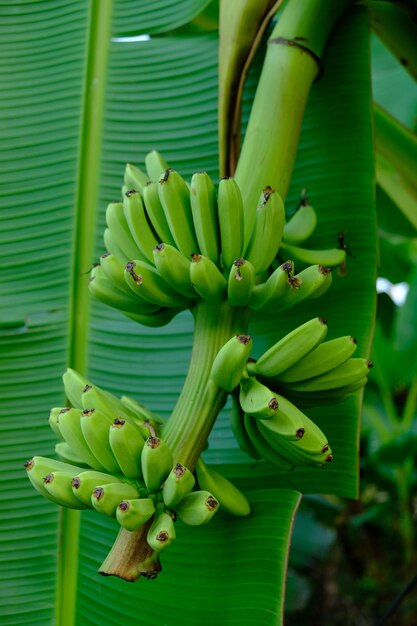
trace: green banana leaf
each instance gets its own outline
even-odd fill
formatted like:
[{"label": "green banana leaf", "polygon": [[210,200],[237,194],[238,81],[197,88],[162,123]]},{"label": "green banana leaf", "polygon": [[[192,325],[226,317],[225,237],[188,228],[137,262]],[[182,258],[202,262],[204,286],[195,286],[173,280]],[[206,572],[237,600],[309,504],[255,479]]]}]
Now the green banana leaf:
[{"label": "green banana leaf", "polygon": [[[237,522],[221,514],[205,529],[178,529],[176,545],[163,556],[164,573],[154,582],[141,581],[136,585],[99,577],[96,572],[116,536],[116,523],[89,512],[82,514],[79,534],[77,513],[62,512],[39,496],[28,483],[22,465],[31,455],[52,455],[55,439],[46,422],[50,407],[64,403],[61,375],[69,362],[87,363],[89,378],[117,394],[128,393],[167,417],[172,409],[186,373],[192,339],[191,316],[185,312],[163,329],[146,329],[95,302],[88,316],[87,285],[89,267],[103,250],[104,206],[118,196],[125,162],[142,165],[147,151],[156,147],[185,177],[202,168],[217,178],[217,33],[169,33],[193,18],[208,5],[203,1],[181,2],[177,12],[171,2],[133,3],[120,0],[51,2],[17,0],[0,6],[2,109],[1,180],[1,340],[1,431],[2,435],[1,486],[2,624],[111,625],[134,619],[143,625],[228,624],[278,624],[282,610],[288,541],[300,491],[355,495],[357,490],[357,448],[360,397],[310,413],[329,434],[337,461],[325,470],[280,474],[265,463],[255,464],[237,448],[224,411],[213,432],[206,457],[243,485],[252,503],[253,515]],[[279,323],[254,322],[257,351],[295,324],[318,314],[327,316],[332,334],[355,334],[362,354],[367,354],[373,315],[375,264],[375,231],[367,16],[360,10],[346,19],[332,38],[324,58],[325,76],[313,86],[287,206],[294,207],[302,187],[307,187],[318,211],[320,227],[311,244],[333,248],[339,231],[345,230],[352,252],[346,278],[335,277],[335,286],[319,305],[279,317]],[[115,39],[136,34],[152,34],[150,39],[132,42]],[[105,88],[104,107],[90,108],[99,90]],[[109,19],[114,40],[107,45]],[[99,172],[97,193],[94,176]]]}]

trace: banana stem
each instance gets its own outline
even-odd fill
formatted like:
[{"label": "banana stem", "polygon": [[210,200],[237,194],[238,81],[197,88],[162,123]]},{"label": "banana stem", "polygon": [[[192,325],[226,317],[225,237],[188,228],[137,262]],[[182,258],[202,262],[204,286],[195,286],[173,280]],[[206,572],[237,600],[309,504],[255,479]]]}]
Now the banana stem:
[{"label": "banana stem", "polygon": [[[172,451],[175,463],[182,463],[192,471],[206,444],[207,439],[218,415],[226,400],[226,393],[210,381],[211,368],[218,351],[234,333],[244,334],[248,326],[249,310],[245,307],[232,307],[226,302],[215,304],[200,301],[194,309],[194,328],[192,353],[188,373],[183,388],[173,412],[164,429],[163,438]],[[99,570],[100,574],[117,576],[132,583],[142,575],[148,577],[156,576],[160,568],[159,562],[146,541],[148,525],[134,532],[121,529],[109,554]]]},{"label": "banana stem", "polygon": [[211,367],[219,350],[233,334],[244,334],[248,323],[248,311],[246,307],[232,308],[226,302],[213,305],[201,300],[194,311],[195,326],[192,353],[187,377],[175,408],[164,430],[164,439],[171,449],[175,462],[180,462],[192,471],[202,451],[219,412],[226,401],[226,393],[215,385],[210,379]]}]

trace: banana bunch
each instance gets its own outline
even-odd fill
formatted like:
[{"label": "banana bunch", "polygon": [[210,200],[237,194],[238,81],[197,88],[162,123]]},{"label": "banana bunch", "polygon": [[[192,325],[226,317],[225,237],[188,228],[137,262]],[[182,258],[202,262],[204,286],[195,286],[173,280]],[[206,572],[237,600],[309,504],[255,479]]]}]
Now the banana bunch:
[{"label": "banana bunch", "polygon": [[[187,525],[199,525],[207,523],[221,506],[228,514],[240,516],[249,514],[250,508],[244,495],[225,478],[209,468],[200,459],[195,474],[180,463],[175,463],[170,449],[161,436],[162,421],[160,417],[133,399],[123,396],[119,398],[92,384],[72,369],[68,369],[63,376],[66,394],[73,407],[53,408],[49,416],[49,425],[60,440],[54,448],[60,460],[37,456],[24,463],[28,477],[34,488],[45,497],[58,505],[74,509],[92,509],[116,519],[122,527],[129,531],[145,528],[147,544],[156,555],[171,544],[176,535],[174,523],[178,516]],[[156,557],[143,565],[143,576],[156,577]],[[198,481],[198,490],[194,489]]]},{"label": "banana bunch", "polygon": [[[245,238],[244,208],[240,190],[234,178],[224,178],[219,181],[217,197],[214,183],[205,172],[195,172],[189,185],[175,170],[170,169],[160,154],[153,150],[146,158],[147,174],[132,165],[126,165],[121,202],[111,202],[107,207],[104,240],[107,249],[91,272],[89,289],[95,297],[141,324],[157,327],[166,324],[181,310],[192,307],[195,301],[200,298],[212,303],[227,301],[234,307],[246,306],[259,311],[283,310],[308,298],[320,297],[331,285],[330,267],[343,263],[345,250],[305,250],[299,246],[314,230],[316,223],[315,212],[304,196],[296,214],[285,225],[285,209],[281,196],[269,186],[263,189],[256,209],[252,234],[246,243]],[[295,275],[293,261],[288,261],[271,271],[278,254],[300,262],[305,268]]]},{"label": "banana bunch", "polygon": [[295,405],[309,406],[342,400],[365,385],[371,364],[366,358],[352,358],[358,344],[352,336],[343,336],[325,342],[328,327],[325,319],[316,317],[304,323],[278,341],[256,360],[250,358],[252,339],[246,335],[234,335],[219,351],[212,366],[211,379],[218,386],[233,394],[234,404],[231,414],[231,427],[242,449],[255,458],[264,458],[284,469],[289,469],[295,465],[320,465],[333,459],[330,448],[325,436],[316,424]]}]

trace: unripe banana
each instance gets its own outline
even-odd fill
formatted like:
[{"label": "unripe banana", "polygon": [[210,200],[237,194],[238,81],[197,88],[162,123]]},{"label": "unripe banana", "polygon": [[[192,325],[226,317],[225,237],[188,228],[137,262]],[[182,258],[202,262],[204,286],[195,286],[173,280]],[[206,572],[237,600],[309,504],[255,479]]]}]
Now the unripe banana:
[{"label": "unripe banana", "polygon": [[[363,377],[363,378],[352,384],[332,389],[317,391],[298,391],[285,388],[285,394],[300,407],[309,407],[327,404],[333,404],[341,402],[346,398],[357,391],[361,390],[368,381],[368,377]],[[284,386],[282,385],[280,390],[284,391]]]},{"label": "unripe banana", "polygon": [[60,414],[60,427],[62,435],[65,441],[76,454],[87,464],[94,469],[100,471],[104,469],[104,467],[98,460],[91,450],[89,445],[86,440],[83,433],[81,423],[82,409],[70,409]]},{"label": "unripe banana", "polygon": [[154,312],[148,314],[123,312],[125,316],[131,319],[137,323],[148,327],[157,328],[167,325],[175,316],[186,308],[185,306],[174,308],[175,307],[166,308],[161,307]]},{"label": "unripe banana", "polygon": [[82,503],[79,499],[74,496],[72,489],[72,485],[73,473],[70,471],[55,471],[48,474],[44,479],[44,486],[53,501],[63,507],[74,509],[82,509],[91,508],[91,502],[89,506]]},{"label": "unripe banana", "polygon": [[236,393],[232,393],[232,407],[230,411],[230,422],[231,428],[240,448],[250,456],[258,460],[261,458],[259,453],[253,444],[246,430],[244,422],[244,413],[242,410]]},{"label": "unripe banana", "polygon": [[298,274],[291,278],[291,288],[282,296],[274,309],[278,308],[284,310],[308,299],[313,299],[322,295],[328,290],[332,282],[331,268],[320,265],[313,265],[303,270]]},{"label": "unripe banana", "polygon": [[145,164],[149,179],[154,180],[159,180],[160,176],[167,170],[169,166],[161,154],[158,151],[154,150],[145,155]]},{"label": "unripe banana", "polygon": [[266,282],[254,286],[253,291],[249,305],[253,310],[267,310],[274,309],[278,307],[282,298],[290,291],[297,288],[298,284],[294,276],[294,265],[292,261],[287,261],[276,268]]},{"label": "unripe banana", "polygon": [[199,254],[192,254],[190,268],[190,280],[194,289],[201,297],[209,302],[214,303],[222,301],[225,297],[227,286],[227,281],[218,268],[209,258]]},{"label": "unripe banana", "polygon": [[174,526],[174,522],[171,515],[165,511],[156,516],[149,529],[147,535],[147,542],[152,549],[159,553],[171,544],[176,537],[176,534]]},{"label": "unripe banana", "polygon": [[159,195],[169,227],[178,248],[183,255],[188,258],[198,250],[198,244],[194,230],[194,226],[191,209],[189,189],[185,181],[176,171],[167,169],[159,180]]},{"label": "unripe banana", "polygon": [[235,335],[223,345],[216,356],[211,369],[211,378],[217,386],[230,392],[237,387],[241,379],[252,348],[252,338],[247,335]]},{"label": "unripe banana", "polygon": [[255,280],[255,269],[251,262],[241,258],[234,261],[230,270],[228,281],[228,290],[227,295],[229,304],[233,306],[246,306],[251,299],[253,289]]},{"label": "unripe banana", "polygon": [[200,525],[205,524],[210,521],[213,516],[217,511],[219,507],[219,503],[213,495],[207,491],[202,490],[189,493],[182,500],[175,508],[175,510],[181,520],[188,525]]},{"label": "unripe banana", "polygon": [[54,433],[62,440],[63,438],[60,431],[59,424],[59,416],[62,410],[63,411],[69,410],[69,408],[64,408],[58,407],[56,408],[51,409],[48,419],[49,424]]},{"label": "unripe banana", "polygon": [[124,182],[128,190],[129,189],[134,189],[142,193],[143,189],[147,183],[149,179],[147,175],[134,165],[128,163],[126,166],[124,176]]},{"label": "unripe banana", "polygon": [[45,477],[52,472],[56,471],[73,472],[73,476],[85,470],[82,467],[74,466],[64,462],[40,456],[34,456],[33,458],[25,462],[24,465],[28,477],[33,487],[42,495],[50,500],[54,501],[45,487],[44,482]]},{"label": "unripe banana", "polygon": [[124,194],[123,201],[123,206],[124,214],[132,236],[137,246],[149,262],[153,264],[153,249],[160,243],[160,239],[155,234],[148,220],[146,211],[143,204],[140,194],[134,190],[129,190]]},{"label": "unripe banana", "polygon": [[164,441],[157,437],[149,437],[146,441],[141,454],[141,461],[142,473],[146,486],[150,492],[158,490],[168,475],[173,465],[173,459],[170,449]]},{"label": "unripe banana", "polygon": [[175,241],[171,232],[159,195],[159,183],[149,181],[143,191],[143,199],[148,217],[161,242],[175,246]]},{"label": "unripe banana", "polygon": [[130,409],[118,398],[109,392],[97,386],[98,385],[87,384],[84,388],[81,398],[83,410],[92,407],[101,412],[107,415],[110,425],[116,417],[120,417],[138,424],[138,426],[142,424],[143,419],[137,416],[135,412]]},{"label": "unripe banana", "polygon": [[140,311],[143,314],[149,314],[159,309],[158,305],[152,304],[148,301],[141,298],[140,294],[131,292],[130,294],[120,290],[108,280],[100,266],[91,269],[91,277],[88,286],[90,292],[95,298],[103,303],[116,309],[126,314],[130,313],[135,314]]},{"label": "unripe banana", "polygon": [[153,251],[154,262],[161,277],[172,287],[179,293],[188,298],[194,298],[198,296],[192,286],[190,275],[190,267],[191,261],[183,256],[177,248],[168,244],[160,243]]},{"label": "unripe banana", "polygon": [[154,514],[155,510],[154,501],[150,498],[142,498],[138,499],[131,499],[123,500],[118,506],[116,510],[116,517],[120,525],[127,530],[132,531],[142,527]]},{"label": "unripe banana", "polygon": [[74,465],[82,467],[91,467],[63,440],[55,445],[55,451],[61,461]]},{"label": "unripe banana", "polygon": [[327,322],[322,318],[314,318],[299,326],[285,336],[268,350],[254,363],[248,363],[248,373],[258,375],[265,377],[276,377],[318,346],[323,340],[327,332]]},{"label": "unripe banana", "polygon": [[116,517],[116,510],[121,501],[129,499],[135,499],[141,497],[138,489],[135,485],[119,482],[114,482],[101,485],[95,487],[91,496],[91,501],[94,508],[101,513],[102,513],[111,517]]},{"label": "unripe banana", "polygon": [[334,267],[343,263],[346,258],[346,254],[345,250],[339,248],[320,250],[312,250],[287,244],[283,242],[280,248],[280,254],[292,258],[296,262],[306,265],[312,265],[317,264],[329,267]]},{"label": "unripe banana", "polygon": [[200,458],[196,465],[196,474],[198,482],[200,488],[213,494],[214,498],[219,501],[222,510],[233,516],[247,516],[250,512],[250,506],[245,496],[232,483],[219,473],[208,467]]},{"label": "unripe banana", "polygon": [[287,383],[296,382],[317,376],[334,369],[350,358],[357,348],[356,340],[350,336],[343,336],[323,343],[321,344],[289,368],[277,376],[278,380]]},{"label": "unripe banana", "polygon": [[285,209],[282,199],[278,193],[270,187],[266,187],[263,191],[256,212],[254,228],[252,235],[247,248],[244,254],[246,259],[250,261],[253,265],[257,274],[262,274],[269,267],[276,256],[281,243],[285,220]]},{"label": "unripe banana", "polygon": [[190,190],[190,197],[194,228],[198,244],[198,248],[194,252],[198,251],[217,265],[219,263],[220,251],[220,237],[215,189],[212,181],[206,172],[197,172],[192,176]]},{"label": "unripe banana", "polygon": [[195,483],[195,479],[191,471],[180,463],[176,463],[170,472],[167,477],[163,486],[162,493],[164,504],[168,507],[175,507],[183,498],[186,495],[193,489]]},{"label": "unripe banana", "polygon": [[122,251],[129,259],[134,259],[145,260],[146,258],[138,247],[133,238],[128,225],[124,214],[123,205],[121,202],[114,202],[109,204],[106,210],[106,222],[110,230],[112,240]]},{"label": "unripe banana", "polygon": [[88,383],[87,379],[73,369],[69,367],[63,375],[63,380],[65,391],[66,396],[72,405],[76,408],[83,408],[81,399],[83,390]]},{"label": "unripe banana", "polygon": [[[330,448],[324,435],[322,439],[318,441],[315,436],[311,436],[310,432],[307,428],[304,437],[297,441],[286,439],[267,430],[264,424],[260,422],[257,425],[260,433],[268,444],[280,457],[285,459],[294,466],[310,466],[323,467],[325,463],[333,461],[333,458]],[[301,447],[305,440],[307,444],[307,448]],[[311,447],[311,439],[315,443],[314,448]]]},{"label": "unripe banana", "polygon": [[[125,264],[113,254],[109,253],[104,253],[100,258],[100,266],[105,276],[110,283],[120,291],[128,295],[131,300],[132,298],[132,293],[124,278],[124,272]],[[136,303],[136,311],[138,308],[137,299],[133,298]]]},{"label": "unripe banana", "polygon": [[125,407],[139,420],[145,421],[150,423],[153,428],[155,428],[159,425],[163,424],[164,420],[157,414],[148,408],[144,405],[133,398],[125,396],[122,396],[120,400]]},{"label": "unripe banana", "polygon": [[278,408],[278,402],[275,394],[264,385],[252,377],[243,377],[240,383],[240,389],[239,400],[243,411],[253,417],[266,420],[273,417]]},{"label": "unripe banana", "polygon": [[91,506],[91,499],[94,489],[98,486],[102,486],[111,483],[124,482],[117,477],[113,475],[101,472],[91,470],[81,471],[81,472],[73,477],[71,484],[73,493],[78,500],[87,506]]},{"label": "unripe banana", "polygon": [[108,252],[124,263],[126,263],[129,261],[129,257],[116,243],[111,233],[109,228],[106,228],[103,234],[103,238],[105,247]]},{"label": "unripe banana", "polygon": [[188,303],[187,299],[169,286],[167,282],[162,278],[154,267],[146,263],[139,261],[129,261],[125,267],[125,278],[127,283],[135,294],[147,301],[162,307],[180,307]]},{"label": "unripe banana", "polygon": [[297,382],[285,383],[285,387],[291,390],[306,392],[325,391],[334,389],[354,384],[360,381],[366,377],[372,364],[367,359],[361,358],[350,358],[341,365],[327,372],[318,376]]},{"label": "unripe banana", "polygon": [[273,436],[269,435],[265,438],[260,431],[262,425],[261,421],[253,418],[247,414],[244,414],[244,424],[249,438],[257,451],[259,457],[264,459],[284,471],[288,471],[293,469],[295,464],[292,460],[289,460],[286,456],[282,455],[270,445],[269,440]]},{"label": "unripe banana", "polygon": [[278,408],[271,419],[261,420],[266,429],[280,436],[290,440],[296,441],[302,438],[305,433],[305,427],[306,417],[296,406],[283,396],[276,394],[276,396],[278,403]]},{"label": "unripe banana", "polygon": [[144,440],[137,428],[127,421],[121,418],[116,418],[109,430],[109,440],[110,446],[122,473],[129,478],[135,479],[141,476],[141,454],[144,444]]},{"label": "unripe banana", "polygon": [[102,468],[113,474],[119,473],[119,466],[110,447],[109,440],[109,428],[113,422],[113,418],[103,413],[96,409],[83,409],[81,417],[81,426],[83,435],[90,449]]},{"label": "unripe banana", "polygon": [[234,178],[222,178],[219,183],[218,194],[218,216],[220,232],[221,250],[222,265],[228,273],[234,261],[242,256],[243,248],[244,231],[243,220],[243,205],[242,196],[237,183]]},{"label": "unripe banana", "polygon": [[283,239],[285,244],[296,245],[302,243],[310,237],[316,228],[317,220],[317,215],[312,205],[310,205],[307,197],[304,192],[301,201],[296,211],[286,224],[284,230]]}]

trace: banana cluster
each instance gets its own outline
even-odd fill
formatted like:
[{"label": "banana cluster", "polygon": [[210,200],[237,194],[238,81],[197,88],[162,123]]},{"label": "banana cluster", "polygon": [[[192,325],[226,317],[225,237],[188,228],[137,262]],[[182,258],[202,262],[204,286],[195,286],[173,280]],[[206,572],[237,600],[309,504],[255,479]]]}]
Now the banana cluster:
[{"label": "banana cluster", "polygon": [[73,509],[94,509],[103,514],[117,519],[120,525],[130,532],[147,526],[146,541],[157,555],[174,540],[176,535],[174,524],[177,517],[190,526],[208,523],[220,506],[229,514],[240,516],[249,514],[250,510],[246,499],[232,483],[199,460],[194,473],[180,463],[175,463],[170,449],[161,435],[162,421],[160,417],[131,398],[123,397],[119,398],[90,383],[75,371],[70,369],[63,376],[67,396],[74,408],[55,408],[50,411],[49,424],[60,440],[55,449],[60,460],[37,456],[24,463],[29,479],[37,491],[56,504]]},{"label": "banana cluster", "polygon": [[[300,246],[312,233],[316,225],[316,213],[304,196],[294,216],[286,224],[284,204],[278,193],[270,187],[263,188],[256,211],[253,230],[249,241],[245,242],[244,209],[241,192],[234,178],[224,178],[219,181],[217,196],[214,183],[205,172],[195,172],[189,185],[175,170],[170,169],[159,153],[153,151],[146,156],[147,174],[130,164],[126,166],[121,202],[113,202],[107,206],[104,240],[108,252],[101,256],[100,263],[92,269],[89,289],[96,298],[122,312],[139,323],[150,326],[161,326],[167,323],[181,310],[192,307],[194,302],[200,298],[212,303],[228,301],[231,306],[243,306],[262,311],[282,310],[306,299],[320,296],[329,288],[332,278],[330,268],[342,263],[345,258],[345,250],[306,250]],[[277,264],[277,254],[293,259]],[[303,269],[296,275],[293,260],[299,262]]]},{"label": "banana cluster", "polygon": [[352,336],[343,336],[325,342],[327,327],[326,320],[317,317],[310,320],[293,330],[272,346],[256,360],[250,358],[252,338],[246,335],[235,335],[219,351],[212,366],[211,377],[216,384],[230,393],[234,392],[234,408],[231,414],[231,425],[240,446],[254,458],[263,458],[284,469],[289,469],[297,465],[321,465],[334,459],[329,444],[320,428],[295,405],[309,406],[342,400],[365,385],[371,364],[366,358],[352,358],[358,344]]}]

